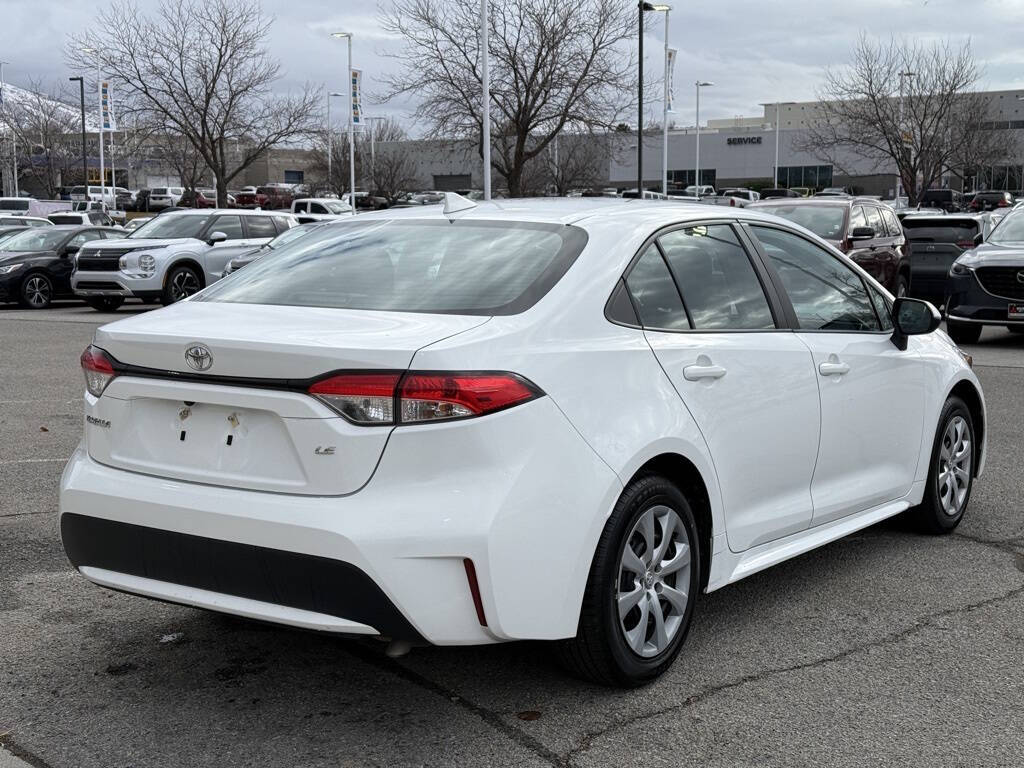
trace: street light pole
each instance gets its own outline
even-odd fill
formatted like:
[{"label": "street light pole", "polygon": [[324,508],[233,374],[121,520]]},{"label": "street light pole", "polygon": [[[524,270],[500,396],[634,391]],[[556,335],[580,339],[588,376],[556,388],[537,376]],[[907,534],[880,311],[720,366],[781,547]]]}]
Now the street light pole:
[{"label": "street light pole", "polygon": [[[16,132],[13,126],[11,127],[12,141],[12,150],[13,172],[12,180],[13,184],[13,196],[18,198],[19,194],[17,159],[16,154],[17,150],[16,137]],[[5,82],[3,75],[3,66],[11,62],[0,61],[0,91],[1,93]]]},{"label": "street light pole", "polygon": [[712,82],[698,80],[695,82],[696,90],[696,116],[695,120],[696,126],[696,144],[695,167],[695,178],[696,196],[700,198],[700,110],[700,88],[705,87],[714,86]]},{"label": "street light pole", "polygon": [[349,202],[352,216],[356,215],[355,174],[354,127],[353,118],[353,93],[352,70],[352,32],[335,32],[330,36],[346,40],[348,52],[348,131],[349,153]]},{"label": "street light pole", "polygon": [[68,81],[78,81],[80,86],[81,120],[81,145],[82,151],[83,185],[85,185],[87,193],[88,180],[87,169],[86,128],[85,95],[84,97],[84,77],[70,77]]},{"label": "street light pole", "polygon": [[643,0],[639,0],[638,7],[639,11],[638,22],[638,109],[637,136],[637,187],[638,199],[643,199],[643,95],[644,65],[644,14],[646,4]]},{"label": "street light pole", "polygon": [[668,110],[670,77],[669,46],[669,18],[671,6],[664,6],[665,20],[664,49],[664,72],[663,95],[663,134],[662,157],[662,194],[667,195],[668,151]]},{"label": "street light pole", "polygon": [[338,92],[328,92],[326,102],[327,100],[327,146],[328,150],[327,165],[327,182],[328,188],[333,188],[332,162],[333,154],[333,142],[331,118],[331,97],[343,97],[345,94]]},{"label": "street light pole", "polygon": [[482,134],[481,138],[483,166],[483,192],[485,201],[491,201],[491,154],[490,131],[490,100],[489,49],[489,23],[488,0],[481,0],[481,22],[480,35],[481,58],[482,104]]},{"label": "street light pole", "polygon": [[378,116],[366,117],[366,119],[369,124],[370,130],[371,166],[370,164],[370,182],[371,186],[376,185],[375,174],[375,134],[374,123],[377,121],[386,120],[386,117]]}]

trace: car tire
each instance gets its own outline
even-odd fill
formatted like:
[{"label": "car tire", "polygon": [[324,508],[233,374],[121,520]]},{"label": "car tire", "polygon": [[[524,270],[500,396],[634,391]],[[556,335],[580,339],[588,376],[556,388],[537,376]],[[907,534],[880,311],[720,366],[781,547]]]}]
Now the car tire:
[{"label": "car tire", "polygon": [[[558,658],[571,674],[607,686],[636,687],[656,679],[671,665],[679,653],[689,629],[700,582],[700,547],[694,516],[685,495],[672,483],[659,475],[641,475],[623,491],[601,535],[593,560],[584,594],[576,637],[558,643]],[[670,543],[663,547],[667,529]]]},{"label": "car tire", "polygon": [[30,309],[44,309],[50,306],[53,296],[53,288],[52,281],[44,274],[40,272],[34,272],[29,274],[23,279],[19,293],[19,303],[24,307]]},{"label": "car tire", "polygon": [[199,276],[192,267],[183,265],[172,268],[167,274],[161,300],[164,305],[169,305],[188,297],[202,289],[202,283]]},{"label": "car tire", "polygon": [[1024,326],[1020,325],[1007,325],[1006,327],[1009,332],[1019,334],[1024,334]]},{"label": "car tire", "polygon": [[972,416],[964,401],[953,395],[946,402],[941,412],[931,453],[926,490],[921,504],[909,510],[910,516],[919,529],[929,534],[946,534],[952,532],[960,523],[968,505],[972,488],[977,456],[977,447]]},{"label": "car tire", "polygon": [[947,330],[953,341],[959,344],[965,343],[970,344],[979,342],[983,327],[981,324],[970,324],[947,321]]},{"label": "car tire", "polygon": [[905,275],[899,274],[894,289],[894,296],[898,298],[907,297],[909,290],[909,283]]},{"label": "car tire", "polygon": [[124,302],[124,298],[119,296],[113,297],[91,297],[86,299],[86,303],[92,308],[97,311],[106,312],[112,312],[117,310]]}]

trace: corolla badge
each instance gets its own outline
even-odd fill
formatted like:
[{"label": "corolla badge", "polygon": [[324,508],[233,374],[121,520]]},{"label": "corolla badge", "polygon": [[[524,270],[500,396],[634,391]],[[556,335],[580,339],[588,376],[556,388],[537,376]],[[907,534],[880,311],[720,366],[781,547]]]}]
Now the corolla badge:
[{"label": "corolla badge", "polygon": [[196,371],[205,371],[211,368],[213,363],[212,353],[205,345],[198,343],[194,343],[185,348],[185,359],[187,364]]}]

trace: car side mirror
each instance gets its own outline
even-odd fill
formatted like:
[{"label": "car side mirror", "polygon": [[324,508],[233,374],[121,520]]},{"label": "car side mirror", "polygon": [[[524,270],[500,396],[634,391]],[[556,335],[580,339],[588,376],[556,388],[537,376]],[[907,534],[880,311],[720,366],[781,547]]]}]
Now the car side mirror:
[{"label": "car side mirror", "polygon": [[214,231],[209,235],[207,240],[208,244],[212,246],[218,243],[226,241],[228,239],[226,233],[219,231]]},{"label": "car side mirror", "polygon": [[983,242],[983,233],[980,232],[974,236],[973,241],[975,246],[980,246]]},{"label": "car side mirror", "polygon": [[939,312],[930,302],[905,297],[896,299],[893,306],[893,319],[894,329],[892,340],[895,346],[902,351],[907,349],[907,340],[909,336],[927,334],[937,329],[941,323],[941,316]]},{"label": "car side mirror", "polygon": [[854,241],[872,239],[875,237],[875,232],[873,227],[867,226],[854,227],[850,234],[850,240]]}]

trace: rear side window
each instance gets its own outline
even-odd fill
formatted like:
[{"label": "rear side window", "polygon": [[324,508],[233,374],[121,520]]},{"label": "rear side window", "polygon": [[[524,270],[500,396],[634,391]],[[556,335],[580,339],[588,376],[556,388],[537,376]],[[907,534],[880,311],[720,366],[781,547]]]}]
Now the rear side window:
[{"label": "rear side window", "polygon": [[896,214],[890,209],[884,208],[879,210],[881,210],[889,231],[890,236],[897,237],[903,234],[902,227]]},{"label": "rear side window", "polygon": [[775,328],[775,324],[767,297],[745,250],[739,242],[732,228],[726,225],[690,227],[668,233],[658,238],[670,267],[676,279],[694,328],[698,330],[746,330]]},{"label": "rear side window", "polygon": [[249,216],[245,219],[249,238],[274,238],[277,234],[277,230],[270,216]]},{"label": "rear side window", "polygon": [[572,226],[524,222],[493,222],[472,220],[440,221],[388,219],[345,222],[322,227],[278,249],[274,258],[258,260],[229,280],[216,283],[202,294],[202,301],[211,301],[473,315],[505,315],[523,312],[539,300],[558,282],[579,255],[588,240],[584,231]]},{"label": "rear side window", "polygon": [[752,226],[751,229],[761,243],[772,265],[778,273],[794,308],[801,329],[812,330],[859,332],[881,330],[864,283],[856,272],[833,255],[795,234],[761,226]]},{"label": "rear side window", "polygon": [[226,235],[228,240],[236,240],[245,238],[241,222],[241,218],[237,215],[223,215],[217,217],[211,224],[207,233],[222,232]]},{"label": "rear side window", "polygon": [[643,327],[676,330],[687,329],[691,327],[678,290],[670,272],[656,245],[651,244],[633,267],[625,280]]},{"label": "rear side window", "polygon": [[867,219],[867,225],[873,228],[877,237],[884,237],[887,235],[886,228],[883,222],[879,209],[874,206],[865,206],[865,211]]}]

